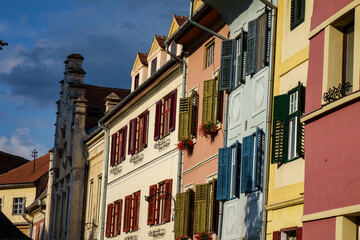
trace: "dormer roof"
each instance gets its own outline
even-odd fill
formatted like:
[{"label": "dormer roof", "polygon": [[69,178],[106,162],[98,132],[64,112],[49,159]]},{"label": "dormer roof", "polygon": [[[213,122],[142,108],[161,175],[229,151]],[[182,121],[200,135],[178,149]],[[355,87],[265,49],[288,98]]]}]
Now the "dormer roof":
[{"label": "dormer roof", "polygon": [[173,18],[173,20],[172,20],[168,35],[169,36],[170,36],[185,22],[188,18],[184,16],[175,15],[174,13]]},{"label": "dormer roof", "polygon": [[165,49],[165,41],[167,38],[167,36],[157,35],[155,33],[154,38],[149,52],[149,56],[153,53],[158,49],[160,48]]},{"label": "dormer roof", "polygon": [[137,52],[136,59],[135,58],[134,64],[132,70],[133,71],[135,70],[142,65],[143,66],[147,66],[148,64],[147,59],[148,55],[147,53],[143,53]]}]

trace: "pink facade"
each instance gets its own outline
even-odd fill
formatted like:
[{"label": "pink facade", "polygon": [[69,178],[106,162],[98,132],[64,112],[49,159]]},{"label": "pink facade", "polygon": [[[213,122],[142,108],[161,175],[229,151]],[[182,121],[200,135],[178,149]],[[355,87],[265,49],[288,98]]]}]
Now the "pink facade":
[{"label": "pink facade", "polygon": [[316,222],[316,224],[311,223],[313,222],[308,222],[303,224],[303,239],[310,240],[335,240],[335,227],[336,223],[335,218],[330,218],[328,219],[320,220]]}]

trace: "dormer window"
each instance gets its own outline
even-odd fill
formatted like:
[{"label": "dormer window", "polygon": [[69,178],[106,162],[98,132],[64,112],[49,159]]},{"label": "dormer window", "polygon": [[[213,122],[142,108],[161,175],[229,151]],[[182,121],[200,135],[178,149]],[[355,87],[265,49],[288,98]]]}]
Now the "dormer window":
[{"label": "dormer window", "polygon": [[156,72],[157,68],[157,58],[154,58],[151,62],[151,76]]},{"label": "dormer window", "polygon": [[134,90],[138,88],[139,86],[139,75],[138,73],[135,77],[134,82]]},{"label": "dormer window", "polygon": [[175,54],[176,56],[177,50],[177,45],[174,41],[171,45],[171,53]]}]

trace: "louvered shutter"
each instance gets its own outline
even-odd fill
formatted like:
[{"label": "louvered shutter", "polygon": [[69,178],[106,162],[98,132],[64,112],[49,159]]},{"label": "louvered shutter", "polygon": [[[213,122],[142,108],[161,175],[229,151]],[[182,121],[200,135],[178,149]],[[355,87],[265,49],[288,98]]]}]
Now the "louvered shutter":
[{"label": "louvered shutter", "polygon": [[121,131],[120,129],[117,133],[116,142],[116,149],[115,160],[115,164],[116,166],[119,162],[120,164],[120,160],[121,144],[121,140],[123,139],[119,139],[122,137]]},{"label": "louvered shutter", "polygon": [[122,206],[123,200],[121,199],[117,201],[118,207],[117,219],[116,230],[115,229],[116,235],[120,235],[121,230],[121,226],[122,210]]},{"label": "louvered shutter", "polygon": [[172,179],[170,179],[165,181],[165,193],[166,191],[164,206],[163,215],[164,213],[163,218],[165,222],[169,222],[170,221],[171,213],[172,194]]},{"label": "louvered shutter", "polygon": [[111,141],[112,139],[111,146],[111,153],[110,162],[110,166],[114,166],[115,165],[116,153],[116,147],[117,137],[117,133],[113,133],[115,134],[112,134]]},{"label": "louvered shutter", "polygon": [[133,218],[132,225],[132,230],[137,230],[139,226],[139,222],[140,204],[140,191],[135,193],[134,194],[133,200],[132,213]]},{"label": "louvered shutter", "polygon": [[156,185],[151,185],[149,188],[149,193],[148,210],[148,214],[147,223],[148,225],[152,225],[155,224],[155,213],[156,201],[156,197],[157,185],[155,184]]},{"label": "louvered shutter", "polygon": [[114,203],[113,212],[112,216],[111,229],[111,237],[116,236],[116,229],[115,229],[117,225],[118,215],[118,213],[119,209],[118,211],[119,206],[117,201],[115,202]]},{"label": "louvered shutter", "polygon": [[217,188],[217,192],[216,199],[219,200],[225,200],[229,199],[229,189],[230,183],[229,178],[230,174],[229,170],[230,170],[231,159],[232,153],[232,149],[228,147],[224,148],[219,148],[218,161],[218,173]]},{"label": "louvered shutter", "polygon": [[241,193],[246,193],[251,192],[252,188],[252,183],[253,155],[254,137],[251,135],[246,137],[245,138],[244,136],[242,145],[241,174]]},{"label": "louvered shutter", "polygon": [[257,128],[256,131],[256,145],[255,162],[256,166],[255,171],[256,171],[255,184],[256,187],[261,190],[263,189],[264,170],[265,150],[265,135],[262,129]]},{"label": "louvered shutter", "polygon": [[302,240],[302,228],[300,227],[299,226],[296,230],[296,240]]},{"label": "louvered shutter", "polygon": [[202,231],[206,231],[207,210],[208,202],[208,195],[207,197],[208,191],[208,184],[198,184],[197,186],[196,184],[195,200],[194,221],[194,232],[197,233]]},{"label": "louvered shutter", "polygon": [[128,154],[134,154],[135,152],[136,144],[136,140],[137,122],[137,118],[130,120],[129,128],[129,139]]},{"label": "louvered shutter", "polygon": [[181,140],[185,138],[190,135],[189,127],[190,119],[190,103],[191,105],[190,98],[188,97],[183,97],[185,98],[180,98],[180,102],[179,119],[178,139],[179,140]]},{"label": "louvered shutter", "polygon": [[288,146],[288,105],[288,97],[287,93],[282,95],[276,96],[274,98],[274,112],[273,123],[272,146],[272,163],[283,162],[287,160]]},{"label": "louvered shutter", "polygon": [[271,10],[270,10],[267,8],[265,8],[265,12],[264,29],[264,45],[263,58],[262,62],[264,66],[268,66],[270,61],[270,47],[271,29],[271,23],[272,19]]},{"label": "louvered shutter", "polygon": [[302,23],[304,21],[305,9],[305,0],[291,0],[290,27],[291,31],[292,30]]},{"label": "louvered shutter", "polygon": [[218,217],[216,213],[217,206],[216,205],[216,198],[217,190],[216,192],[217,181],[215,178],[208,183],[208,192],[207,194],[208,198],[207,203],[208,201],[207,211],[206,230],[207,231],[211,232],[215,232],[217,229],[216,230],[217,217]]},{"label": "louvered shutter", "polygon": [[189,189],[185,192],[176,194],[175,215],[174,229],[175,233],[175,237],[186,236],[190,236],[192,235],[190,223],[191,223],[192,209],[192,203],[191,205],[192,200],[193,190]]},{"label": "louvered shutter", "polygon": [[213,122],[213,118],[214,112],[213,114],[214,95],[214,79],[212,79],[210,80],[204,81],[203,101],[202,121],[204,123],[210,121],[208,122]]},{"label": "louvered shutter", "polygon": [[190,135],[194,136],[194,138],[197,134],[197,125],[198,107],[198,102],[199,98],[198,94],[194,89],[191,93],[190,100]]},{"label": "louvered shutter", "polygon": [[170,93],[171,102],[170,115],[169,132],[170,130],[170,132],[175,130],[176,120],[176,112],[177,94],[177,88]]},{"label": "louvered shutter", "polygon": [[236,56],[236,39],[230,39],[228,40],[223,40],[221,46],[221,63],[220,80],[219,89],[220,91],[224,90],[229,91],[234,87],[233,68],[234,70],[234,60]]},{"label": "louvered shutter", "polygon": [[280,232],[279,231],[275,231],[274,233],[273,231],[273,240],[281,240],[280,236]]},{"label": "louvered shutter", "polygon": [[[233,177],[233,194],[236,196],[234,197],[239,197],[240,187],[240,172],[241,154],[241,145],[237,140],[235,144],[236,149],[235,154],[235,169]],[[228,163],[231,164],[231,162]]]},{"label": "louvered shutter", "polygon": [[161,123],[162,107],[162,100],[161,100],[156,103],[156,107],[155,122],[154,139],[154,141],[157,141],[160,137],[161,127]]},{"label": "louvered shutter", "polygon": [[223,112],[223,104],[224,92],[222,91],[218,91],[218,81],[215,81],[214,92],[215,99],[217,100],[216,103],[216,107],[215,111],[216,115],[214,120],[214,123],[218,122],[222,122]]},{"label": "louvered shutter", "polygon": [[144,126],[143,133],[142,144],[142,148],[146,148],[147,147],[148,139],[148,126],[149,112],[147,109],[144,114],[144,124],[143,122]]},{"label": "louvered shutter", "polygon": [[305,138],[304,140],[305,134],[305,128],[304,123],[301,123],[300,119],[305,110],[305,88],[299,81],[298,88],[298,119],[297,125],[298,123],[297,134],[297,155],[303,158],[304,158],[305,154],[305,148],[304,144]]},{"label": "louvered shutter", "polygon": [[250,21],[248,24],[247,44],[246,61],[246,75],[254,74],[256,72],[257,54],[257,26],[258,22],[256,18],[255,20]]},{"label": "louvered shutter", "polygon": [[121,148],[122,148],[120,159],[121,161],[125,160],[126,156],[126,148],[127,132],[127,126],[124,126],[122,129],[123,134],[122,136],[123,140],[122,138],[122,144]]},{"label": "louvered shutter", "polygon": [[247,32],[246,32],[243,30],[242,30],[239,41],[240,41],[240,49],[237,50],[240,52],[240,55],[238,55],[237,62],[237,82],[240,83],[245,83],[246,73],[246,56],[247,36]]},{"label": "louvered shutter", "polygon": [[129,232],[130,230],[131,213],[132,203],[132,195],[129,195],[125,197],[124,209],[124,213],[123,230],[125,232]]},{"label": "louvered shutter", "polygon": [[106,237],[110,237],[111,233],[111,226],[112,216],[112,212],[113,204],[111,203],[107,205],[107,214],[106,229],[105,235]]}]

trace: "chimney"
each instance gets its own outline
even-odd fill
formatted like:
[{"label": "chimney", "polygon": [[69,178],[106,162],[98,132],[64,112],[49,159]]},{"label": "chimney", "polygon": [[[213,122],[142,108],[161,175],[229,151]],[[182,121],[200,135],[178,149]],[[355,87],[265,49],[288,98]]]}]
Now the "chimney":
[{"label": "chimney", "polygon": [[74,54],[70,54],[64,62],[65,64],[65,69],[64,76],[65,74],[64,80],[69,83],[76,83],[80,84],[83,83],[84,75],[87,73],[83,70],[82,65],[82,63],[84,59],[80,54],[78,54],[72,53]]},{"label": "chimney", "polygon": [[112,108],[116,106],[121,100],[121,99],[118,95],[113,92],[111,93],[104,99],[106,108],[105,113],[109,112]]}]

